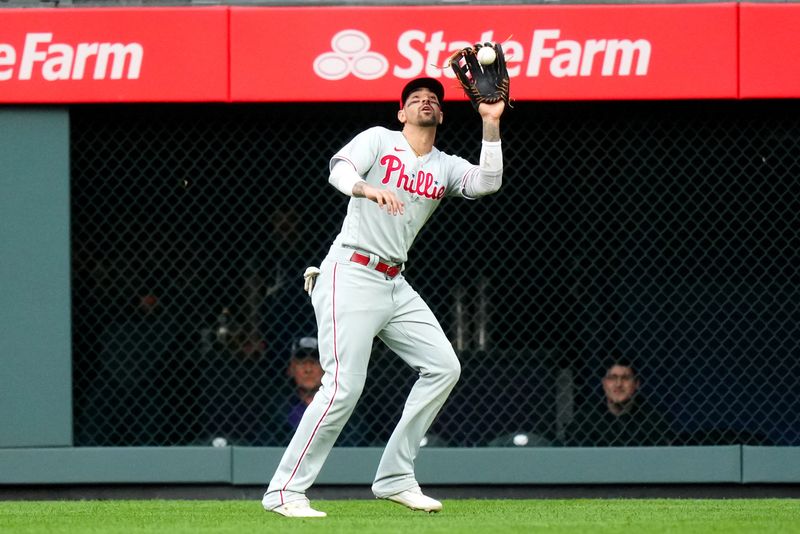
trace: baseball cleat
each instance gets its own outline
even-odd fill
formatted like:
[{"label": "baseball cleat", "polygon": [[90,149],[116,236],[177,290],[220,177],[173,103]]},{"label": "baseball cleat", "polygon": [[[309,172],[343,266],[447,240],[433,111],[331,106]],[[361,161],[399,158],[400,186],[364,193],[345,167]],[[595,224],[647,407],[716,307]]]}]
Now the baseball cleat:
[{"label": "baseball cleat", "polygon": [[421,489],[418,486],[383,498],[403,505],[413,510],[423,511],[431,513],[441,511],[442,505],[440,502],[427,496],[422,493]]},{"label": "baseball cleat", "polygon": [[313,509],[307,501],[293,501],[269,510],[286,517],[309,518],[325,517],[328,515],[324,512]]}]

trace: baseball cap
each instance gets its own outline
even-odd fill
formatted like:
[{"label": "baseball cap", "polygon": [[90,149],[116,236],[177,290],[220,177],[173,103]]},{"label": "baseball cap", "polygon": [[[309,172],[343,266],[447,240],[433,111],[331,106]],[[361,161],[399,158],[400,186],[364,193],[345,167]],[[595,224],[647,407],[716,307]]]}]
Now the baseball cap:
[{"label": "baseball cap", "polygon": [[291,358],[305,358],[310,357],[319,358],[318,347],[318,341],[316,337],[301,337],[294,341],[292,345],[291,354]]},{"label": "baseball cap", "polygon": [[438,98],[440,103],[443,103],[444,99],[444,87],[438,80],[428,77],[423,77],[412,80],[406,84],[401,93],[401,108],[404,107],[406,101],[412,92],[420,88],[426,88],[433,92]]}]

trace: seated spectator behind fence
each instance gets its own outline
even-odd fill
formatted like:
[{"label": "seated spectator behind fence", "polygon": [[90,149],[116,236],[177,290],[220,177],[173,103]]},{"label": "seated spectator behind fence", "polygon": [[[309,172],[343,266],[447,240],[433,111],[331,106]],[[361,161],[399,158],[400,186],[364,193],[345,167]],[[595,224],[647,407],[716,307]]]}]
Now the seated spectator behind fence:
[{"label": "seated spectator behind fence", "polygon": [[592,398],[587,399],[583,406],[578,406],[572,421],[567,427],[566,436],[566,444],[572,446],[646,446],[669,445],[672,441],[672,431],[669,417],[665,414],[659,413],[639,392],[640,380],[632,363],[623,359],[615,359],[606,368],[607,370],[601,381],[605,396],[603,400]]},{"label": "seated spectator behind fence", "polygon": [[[296,392],[291,400],[285,422],[287,434],[291,436],[298,425],[307,407],[311,402],[322,383],[323,370],[319,361],[318,343],[316,337],[303,337],[293,342],[288,373],[293,382]],[[367,445],[363,441],[362,425],[357,417],[353,417],[348,421],[336,443],[337,446],[352,446]]]}]

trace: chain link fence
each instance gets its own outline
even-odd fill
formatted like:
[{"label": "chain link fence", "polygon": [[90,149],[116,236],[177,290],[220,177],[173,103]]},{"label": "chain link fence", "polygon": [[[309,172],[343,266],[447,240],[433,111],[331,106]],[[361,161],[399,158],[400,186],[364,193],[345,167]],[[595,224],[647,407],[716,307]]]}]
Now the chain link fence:
[{"label": "chain link fence", "polygon": [[[435,311],[462,360],[463,376],[427,439],[429,446],[800,444],[799,355],[800,326],[800,119],[797,102],[670,102],[520,103],[504,117],[505,182],[500,194],[473,202],[450,198],[434,215],[411,250],[406,276]],[[71,109],[74,396],[76,446],[210,445],[216,437],[238,445],[285,446],[292,434],[290,415],[298,393],[287,372],[293,341],[316,334],[312,308],[301,284],[305,266],[319,263],[339,229],[348,200],[326,183],[329,157],[358,131],[376,124],[395,128],[395,104],[296,104],[290,105],[190,105],[76,106]],[[386,442],[416,374],[376,341],[365,392],[340,444],[370,446]],[[480,119],[466,103],[451,103],[437,141],[438,148],[476,161],[480,147]],[[609,371],[608,383],[638,385],[635,397],[650,406],[636,415],[608,418],[603,387],[610,357],[632,360],[637,379]]]}]

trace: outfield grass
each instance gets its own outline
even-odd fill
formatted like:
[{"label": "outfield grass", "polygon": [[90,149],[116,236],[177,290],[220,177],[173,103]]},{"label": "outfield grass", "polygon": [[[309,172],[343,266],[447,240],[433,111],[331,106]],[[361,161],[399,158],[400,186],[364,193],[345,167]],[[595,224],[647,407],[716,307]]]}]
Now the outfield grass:
[{"label": "outfield grass", "polygon": [[127,534],[148,533],[190,534],[215,533],[245,534],[267,532],[292,533],[396,533],[409,534],[444,533],[451,534],[484,532],[491,533],[643,533],[800,533],[800,500],[780,499],[702,499],[595,499],[549,500],[444,500],[444,512],[437,514],[413,512],[393,503],[374,500],[318,500],[313,504],[330,515],[325,519],[288,519],[262,510],[258,501],[165,501],[161,500],[55,501],[24,501],[0,502],[0,533],[123,533]]}]

